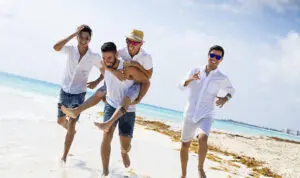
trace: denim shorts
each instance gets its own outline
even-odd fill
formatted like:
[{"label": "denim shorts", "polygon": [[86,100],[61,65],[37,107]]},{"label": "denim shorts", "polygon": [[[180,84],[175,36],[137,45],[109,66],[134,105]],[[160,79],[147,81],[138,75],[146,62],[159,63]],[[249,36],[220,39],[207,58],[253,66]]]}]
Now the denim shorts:
[{"label": "denim shorts", "polygon": [[[85,98],[86,92],[78,94],[71,94],[64,92],[61,88],[60,92],[58,106],[58,118],[65,116],[66,115],[62,112],[61,107],[62,105],[68,108],[75,108],[82,104],[84,102]],[[75,119],[79,119],[80,114],[79,116]]]},{"label": "denim shorts", "polygon": [[[134,83],[133,85],[129,87],[127,91],[125,92],[125,96],[129,97],[132,102],[136,100],[139,95],[140,89],[140,84],[138,83]],[[107,91],[105,82],[97,91],[98,92],[105,92]]]},{"label": "denim shorts", "polygon": [[[114,124],[116,127],[118,123],[119,131],[119,135],[122,136],[127,136],[131,138],[133,137],[133,133],[135,121],[135,116],[136,116],[135,112],[128,112],[125,114],[117,120]],[[109,120],[116,110],[117,109],[113,107],[106,103],[104,109],[103,120],[104,122],[108,120]]]}]

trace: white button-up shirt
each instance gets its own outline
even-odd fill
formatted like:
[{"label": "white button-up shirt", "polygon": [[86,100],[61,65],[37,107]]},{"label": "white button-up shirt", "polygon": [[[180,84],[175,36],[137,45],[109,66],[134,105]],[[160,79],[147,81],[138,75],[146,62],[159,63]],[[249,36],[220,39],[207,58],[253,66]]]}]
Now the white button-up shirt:
[{"label": "white button-up shirt", "polygon": [[152,58],[150,54],[148,54],[145,50],[141,48],[138,54],[137,54],[132,58],[129,53],[127,47],[124,48],[119,50],[118,53],[121,58],[125,61],[129,60],[136,61],[140,64],[146,69],[144,70],[149,70],[153,68]]},{"label": "white button-up shirt", "polygon": [[[191,120],[195,123],[204,118],[209,117],[214,118],[215,116],[214,107],[215,109],[215,101],[216,97],[220,90],[222,90],[233,95],[234,89],[227,76],[223,74],[217,69],[210,72],[207,77],[205,70],[206,66],[203,69],[197,68],[192,69],[187,75],[185,79],[181,82],[180,87],[181,89],[188,88],[189,90],[188,102],[184,112],[184,118]],[[195,80],[191,82],[188,86],[184,87],[184,84],[186,80],[192,77],[196,73],[200,71],[200,80]]]},{"label": "white button-up shirt", "polygon": [[68,58],[65,69],[64,75],[62,81],[61,87],[66,93],[75,94],[86,92],[86,82],[87,84],[89,74],[93,66],[97,67],[99,70],[100,66],[100,62],[101,58],[99,54],[94,53],[89,49],[79,62],[80,55],[77,47],[73,46],[64,46],[61,51],[63,53],[67,54]]},{"label": "white button-up shirt", "polygon": [[[134,81],[135,80],[130,80],[120,81],[114,74],[107,70],[105,72],[104,79],[107,89],[106,100],[108,104],[115,108],[118,108],[121,104],[122,101],[125,96],[125,92],[127,91],[129,87],[133,85]],[[130,105],[128,109],[128,112],[135,112],[136,108],[135,109],[135,105]],[[123,60],[120,60],[120,61],[119,65],[117,69],[123,69]]]}]

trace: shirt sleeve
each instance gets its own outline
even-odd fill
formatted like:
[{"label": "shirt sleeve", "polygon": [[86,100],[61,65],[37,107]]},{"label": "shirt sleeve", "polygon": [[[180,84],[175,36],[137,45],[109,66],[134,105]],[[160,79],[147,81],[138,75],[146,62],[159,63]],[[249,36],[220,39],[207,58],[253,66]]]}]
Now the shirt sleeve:
[{"label": "shirt sleeve", "polygon": [[147,55],[143,57],[144,59],[143,60],[143,64],[142,64],[145,69],[148,70],[152,69],[153,68],[152,57],[151,55]]},{"label": "shirt sleeve", "polygon": [[227,93],[227,94],[231,94],[232,97],[235,92],[235,89],[228,78],[229,77],[226,77],[221,84],[221,89]]},{"label": "shirt sleeve", "polygon": [[96,54],[93,59],[93,64],[96,68],[100,69],[101,63],[100,65],[101,61],[101,56],[98,54]]},{"label": "shirt sleeve", "polygon": [[195,69],[191,69],[186,75],[184,79],[180,82],[179,87],[179,88],[183,90],[188,87],[190,86],[188,85],[189,86],[184,86],[186,80],[187,80],[195,73]]},{"label": "shirt sleeve", "polygon": [[67,54],[71,54],[72,48],[72,46],[65,46],[67,45],[63,46],[63,48],[59,51],[62,53]]}]

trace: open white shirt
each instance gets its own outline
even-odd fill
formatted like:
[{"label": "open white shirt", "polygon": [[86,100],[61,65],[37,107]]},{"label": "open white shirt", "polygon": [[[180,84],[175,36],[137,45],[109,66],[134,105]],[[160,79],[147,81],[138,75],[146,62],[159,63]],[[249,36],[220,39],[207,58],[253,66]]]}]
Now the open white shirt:
[{"label": "open white shirt", "polygon": [[[227,76],[223,74],[217,69],[210,72],[207,77],[205,70],[205,66],[203,69],[197,68],[192,69],[187,75],[183,81],[181,82],[180,87],[182,89],[188,88],[189,90],[188,102],[184,112],[185,119],[189,119],[196,123],[203,118],[208,117],[214,118],[215,114],[214,110],[215,106],[215,101],[216,97],[220,90],[222,90],[233,95],[235,90],[229,80]],[[185,87],[184,86],[185,81],[191,77],[200,70],[200,80],[191,81],[190,84]]]},{"label": "open white shirt", "polygon": [[[105,70],[104,80],[106,84],[106,89],[107,93],[106,96],[106,100],[108,104],[115,108],[118,108],[121,104],[122,101],[125,96],[125,92],[127,91],[129,87],[133,85],[134,81],[135,80],[128,80],[120,81],[114,74],[107,70]],[[135,109],[135,105],[130,105],[128,109],[128,112],[135,112],[136,108]],[[123,69],[123,60],[120,60],[119,66],[118,66],[117,70],[122,69]]]},{"label": "open white shirt", "polygon": [[137,54],[132,58],[129,53],[127,47],[124,48],[119,50],[118,53],[121,58],[125,61],[132,60],[132,61],[136,61],[140,64],[146,69],[144,70],[149,70],[153,68],[152,58],[150,54],[148,54],[145,50],[141,48],[138,54]]},{"label": "open white shirt", "polygon": [[67,54],[68,58],[66,65],[64,74],[61,86],[64,92],[72,94],[77,94],[81,93],[86,92],[86,82],[87,84],[89,74],[93,66],[94,66],[99,69],[100,67],[100,63],[101,57],[99,54],[93,53],[89,48],[88,50],[79,63],[78,63],[80,56],[79,52],[77,47],[73,46],[64,46],[61,51],[63,53]]}]

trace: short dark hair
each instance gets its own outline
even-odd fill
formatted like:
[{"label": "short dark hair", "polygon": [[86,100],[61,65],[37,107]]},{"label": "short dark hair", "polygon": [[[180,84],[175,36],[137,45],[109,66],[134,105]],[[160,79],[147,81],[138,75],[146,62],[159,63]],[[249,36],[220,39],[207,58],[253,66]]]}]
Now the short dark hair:
[{"label": "short dark hair", "polygon": [[101,47],[101,51],[104,52],[111,52],[116,53],[117,52],[117,48],[115,44],[112,42],[105,42]]},{"label": "short dark hair", "polygon": [[218,45],[213,45],[215,46],[212,46],[209,50],[208,54],[210,54],[210,52],[214,50],[221,51],[222,53],[222,57],[224,57],[224,52],[225,54],[223,47],[222,47]]},{"label": "short dark hair", "polygon": [[92,30],[89,26],[85,25],[84,28],[79,32],[85,32],[89,33],[90,37],[92,36]]}]

